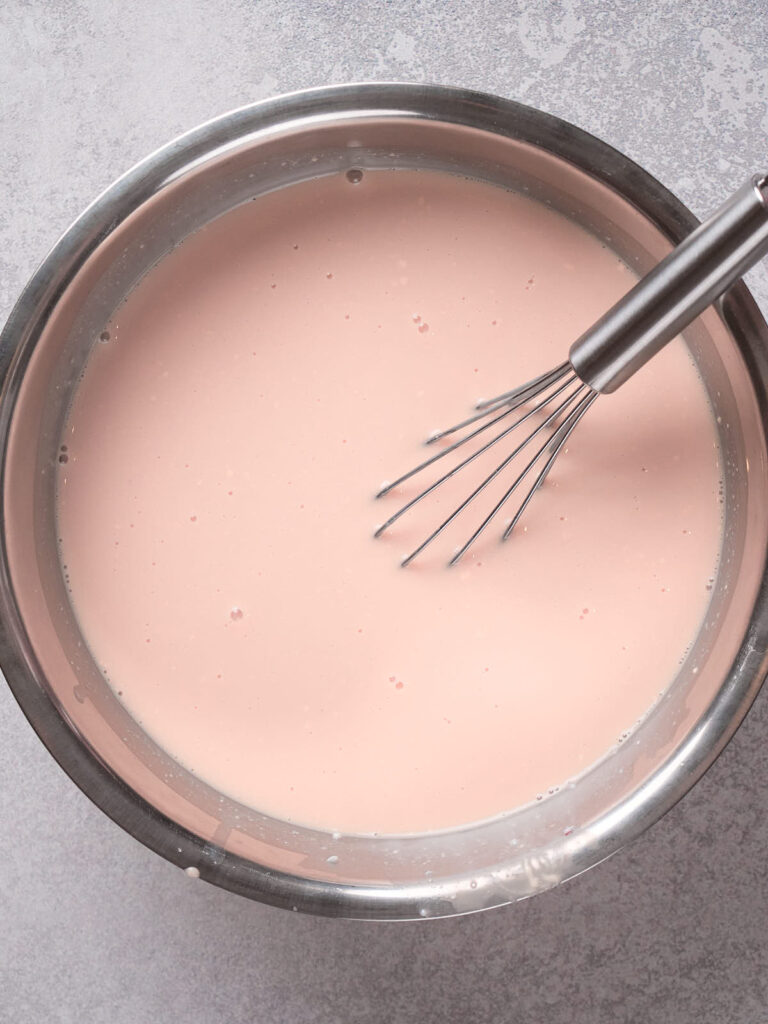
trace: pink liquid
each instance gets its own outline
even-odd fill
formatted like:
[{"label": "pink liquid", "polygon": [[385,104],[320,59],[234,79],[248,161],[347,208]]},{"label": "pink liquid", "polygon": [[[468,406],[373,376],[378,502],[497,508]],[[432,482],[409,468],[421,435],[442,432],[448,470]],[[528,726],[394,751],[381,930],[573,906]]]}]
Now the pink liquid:
[{"label": "pink liquid", "polygon": [[372,529],[419,489],[418,478],[378,503],[371,498],[380,485],[425,457],[419,443],[432,429],[457,421],[477,397],[496,394],[562,361],[572,340],[634,283],[627,267],[580,228],[534,202],[492,187],[426,172],[377,172],[352,185],[343,175],[297,186],[242,207],[194,235],[142,281],[109,325],[110,340],[96,346],[72,409],[60,479],[60,528],[74,605],[93,653],[129,710],[168,752],[211,784],[252,807],[301,823],[350,832],[423,831],[459,825],[513,809],[572,779],[613,748],[671,682],[704,614],[720,543],[719,456],[710,408],[686,349],[677,341],[616,395],[598,400],[507,545],[497,544],[504,518],[450,571],[444,562],[480,522],[493,501],[474,507],[416,563],[402,570],[397,562],[449,512],[479,477],[462,476],[375,542]]}]

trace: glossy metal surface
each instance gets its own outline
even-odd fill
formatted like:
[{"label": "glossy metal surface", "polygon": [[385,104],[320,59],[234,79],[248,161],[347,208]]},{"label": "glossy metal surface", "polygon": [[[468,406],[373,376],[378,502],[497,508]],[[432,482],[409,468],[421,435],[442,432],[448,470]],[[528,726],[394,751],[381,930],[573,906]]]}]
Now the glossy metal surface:
[{"label": "glossy metal surface", "polygon": [[[536,425],[514,436],[514,448],[419,545],[401,560],[403,568],[421,554],[499,475],[507,471],[513,482],[471,535],[448,561],[449,567],[457,563],[502,511],[513,514],[502,534],[502,541],[509,537],[578,424],[600,393],[611,393],[635,373],[751,267],[768,251],[768,199],[764,193],[767,178],[755,176],[655,267],[571,346],[568,362],[515,389],[477,405],[478,412],[449,429],[436,432],[427,440],[428,444],[469,427],[469,432],[381,489],[375,497],[381,497],[442,458],[458,452],[459,461],[377,527],[374,536],[379,537],[404,514],[529,420]],[[501,423],[501,429],[489,440],[480,435]],[[481,438],[480,447],[461,450],[465,444]],[[517,459],[523,452],[527,460],[521,469]],[[520,410],[511,422],[507,417]]]},{"label": "glossy metal surface", "polygon": [[768,251],[768,175],[751,178],[705,222],[687,238],[592,327],[573,343],[569,353],[570,362],[583,381],[600,393],[611,393],[626,381]]},{"label": "glossy metal surface", "polygon": [[696,219],[644,171],[598,140],[546,114],[486,95],[430,87],[363,85],[296,94],[233,112],[174,141],[125,175],[90,207],[58,243],[23,293],[0,338],[0,480],[4,502],[0,549],[0,664],[24,712],[54,757],[94,802],[131,834],[181,868],[193,867],[207,881],[277,906],[336,916],[397,919],[438,917],[475,911],[534,895],[598,863],[657,820],[706,770],[735,730],[760,687],[767,665],[768,607],[765,580],[768,496],[765,443],[768,330],[743,285],[733,287],[717,312],[709,311],[685,335],[721,421],[725,489],[723,553],[709,612],[695,645],[663,697],[631,736],[586,775],[508,816],[453,832],[421,836],[337,836],[276,821],[233,802],[175,764],[127,715],[90,656],[70,607],[56,546],[54,467],[67,406],[101,324],[139,277],[197,226],[264,191],[314,176],[359,168],[436,167],[524,190],[579,220],[643,274],[695,228]]}]

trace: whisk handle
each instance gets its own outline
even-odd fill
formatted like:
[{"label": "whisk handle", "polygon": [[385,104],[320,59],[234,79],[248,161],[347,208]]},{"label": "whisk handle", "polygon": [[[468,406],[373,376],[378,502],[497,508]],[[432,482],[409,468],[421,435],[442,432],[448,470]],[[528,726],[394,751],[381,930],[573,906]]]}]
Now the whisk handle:
[{"label": "whisk handle", "polygon": [[626,295],[572,345],[569,355],[572,366],[581,379],[597,391],[608,394],[620,386],[764,255],[768,252],[768,174],[753,176],[712,216],[679,245]]}]

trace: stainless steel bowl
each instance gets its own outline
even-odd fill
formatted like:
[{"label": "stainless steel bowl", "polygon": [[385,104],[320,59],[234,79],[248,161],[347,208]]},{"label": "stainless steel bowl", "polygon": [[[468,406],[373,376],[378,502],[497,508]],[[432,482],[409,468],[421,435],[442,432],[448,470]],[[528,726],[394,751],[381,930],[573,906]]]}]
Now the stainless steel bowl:
[{"label": "stainless steel bowl", "polygon": [[766,673],[768,494],[766,464],[768,329],[746,289],[740,284],[685,335],[719,418],[725,470],[725,529],[721,561],[705,623],[677,677],[634,734],[575,784],[502,818],[455,831],[402,837],[339,837],[274,820],[231,800],[182,769],[131,720],[98,671],[72,614],[57,552],[53,473],[64,419],[94,338],[112,310],[153,263],[201,224],[261,193],[302,180],[351,168],[420,167],[448,170],[525,191],[587,227],[641,273],[695,227],[696,219],[650,175],[599,140],[544,113],[490,96],[435,87],[363,85],[308,91],[228,113],[165,146],[116,182],[74,223],[29,282],[0,338],[0,449],[4,513],[0,543],[0,661],[19,704],[54,757],[88,796],[126,830],[175,864],[225,888],[274,905],[335,916],[400,919],[438,917],[475,911],[531,896],[597,864],[648,827],[670,808],[713,762],[744,716]]}]

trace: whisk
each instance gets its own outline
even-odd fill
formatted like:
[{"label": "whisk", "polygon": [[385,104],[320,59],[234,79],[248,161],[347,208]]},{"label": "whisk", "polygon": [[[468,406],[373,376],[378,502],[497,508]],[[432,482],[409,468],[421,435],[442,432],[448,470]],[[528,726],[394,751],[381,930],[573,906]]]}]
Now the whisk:
[{"label": "whisk", "polygon": [[[448,516],[400,563],[406,566],[429,545],[528,448],[532,454],[488,514],[450,560],[449,565],[456,564],[527,481],[529,485],[502,533],[502,541],[509,537],[581,419],[600,395],[615,391],[768,251],[768,173],[753,176],[718,210],[677,247],[572,345],[566,362],[520,386],[477,404],[474,413],[450,428],[431,434],[427,445],[467,430],[453,442],[379,490],[377,499],[477,438],[481,445],[402,506],[374,531],[377,538],[412,508],[524,424],[530,428],[514,448]],[[485,442],[481,435],[498,425],[502,428]]]}]

